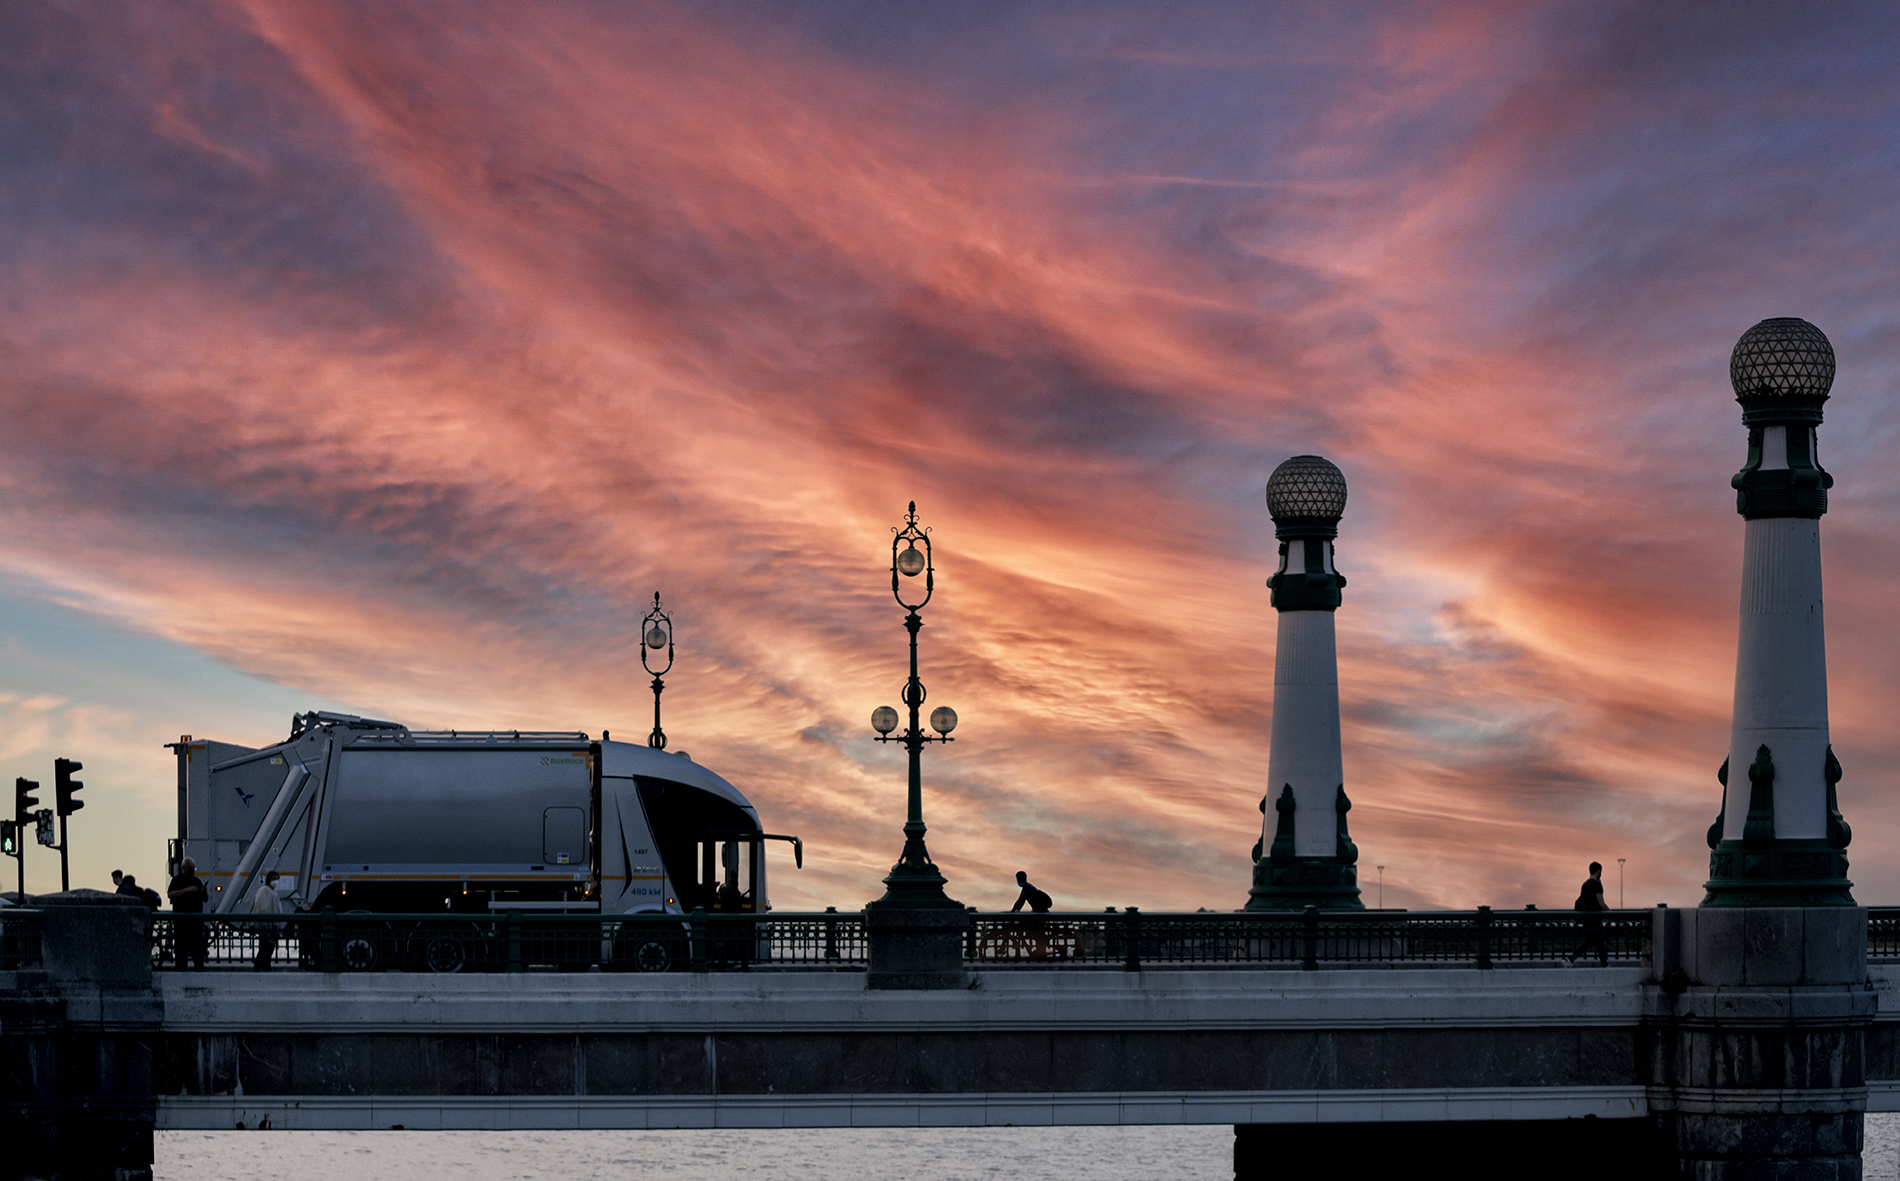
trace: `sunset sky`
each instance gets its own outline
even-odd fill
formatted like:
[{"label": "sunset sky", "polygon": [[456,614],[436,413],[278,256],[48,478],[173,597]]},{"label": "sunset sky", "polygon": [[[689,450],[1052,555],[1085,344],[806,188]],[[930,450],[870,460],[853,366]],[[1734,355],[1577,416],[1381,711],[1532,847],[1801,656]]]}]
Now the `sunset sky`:
[{"label": "sunset sky", "polygon": [[[638,620],[657,589],[679,627],[665,729],[808,846],[802,872],[772,851],[775,906],[851,908],[873,897],[902,844],[903,752],[871,741],[870,710],[899,699],[906,639],[889,587],[890,534],[911,499],[935,538],[939,587],[921,638],[930,702],[959,710],[958,742],[925,755],[930,847],[962,902],[1006,907],[1021,867],[1063,907],[1234,908],[1245,902],[1265,780],[1275,636],[1266,476],[1291,454],[1325,454],[1351,483],[1337,559],[1350,580],[1338,618],[1347,784],[1368,904],[1413,907],[1568,905],[1590,859],[1626,858],[1629,905],[1698,902],[1729,733],[1742,529],[1729,484],[1746,442],[1725,369],[1734,339],[1764,316],[1804,316],[1830,335],[1840,361],[1820,453],[1837,480],[1823,530],[1833,728],[1859,900],[1900,900],[1900,73],[1900,15],[1887,5],[1041,3],[1007,4],[22,3],[0,6],[0,771],[51,782],[55,755],[85,760],[73,884],[161,877],[180,733],[263,746],[301,709],[340,709],[434,728],[577,728],[640,741],[651,723]],[[57,888],[57,857],[29,845],[29,889]]]}]

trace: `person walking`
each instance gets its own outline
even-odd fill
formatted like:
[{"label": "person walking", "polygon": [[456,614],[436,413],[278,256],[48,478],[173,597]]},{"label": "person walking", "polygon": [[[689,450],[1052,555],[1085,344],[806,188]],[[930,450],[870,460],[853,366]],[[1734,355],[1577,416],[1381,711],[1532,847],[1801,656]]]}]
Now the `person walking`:
[{"label": "person walking", "polygon": [[1582,915],[1583,937],[1577,948],[1565,958],[1572,964],[1592,946],[1596,949],[1599,965],[1607,967],[1608,959],[1601,914],[1608,909],[1604,897],[1604,888],[1601,878],[1603,868],[1601,863],[1592,861],[1589,866],[1589,876],[1583,884],[1574,906]]},{"label": "person walking", "polygon": [[[249,903],[249,912],[254,915],[269,914],[281,914],[283,910],[281,898],[277,891],[278,871],[267,871],[263,881],[255,887]],[[279,922],[257,923],[258,949],[253,961],[254,972],[270,971],[272,958],[278,944],[283,924]]]},{"label": "person walking", "polygon": [[176,951],[175,967],[185,971],[188,961],[203,971],[208,951],[202,916],[209,895],[203,879],[197,878],[194,858],[186,857],[181,861],[177,875],[172,879],[167,892],[174,914]]}]

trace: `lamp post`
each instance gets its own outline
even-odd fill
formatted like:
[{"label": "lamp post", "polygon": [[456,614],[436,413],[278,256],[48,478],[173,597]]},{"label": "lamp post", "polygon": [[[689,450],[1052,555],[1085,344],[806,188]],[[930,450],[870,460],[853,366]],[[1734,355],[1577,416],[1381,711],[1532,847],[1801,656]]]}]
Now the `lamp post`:
[{"label": "lamp post", "polygon": [[1382,863],[1376,866],[1378,873],[1378,908],[1383,910],[1383,871],[1385,867]]},{"label": "lamp post", "polygon": [[[663,674],[669,671],[674,659],[673,626],[669,615],[662,607],[660,594],[656,591],[652,608],[642,620],[641,641],[640,648],[643,666],[653,677],[651,684],[654,696],[654,726],[648,740],[649,747],[662,751],[668,742],[661,726],[661,697],[664,687]],[[665,663],[657,671],[651,665],[659,660],[658,653],[663,647],[665,651]]]},{"label": "lamp post", "polygon": [[1624,869],[1626,858],[1617,858],[1619,869],[1619,909],[1624,908]]},{"label": "lamp post", "polygon": [[[961,904],[948,898],[944,891],[945,879],[930,858],[925,841],[926,827],[922,815],[921,754],[926,743],[955,741],[949,735],[958,722],[954,710],[942,705],[931,712],[928,725],[937,733],[926,734],[921,723],[921,708],[927,694],[918,672],[918,635],[923,623],[920,612],[934,594],[934,568],[929,530],[918,525],[914,500],[909,506],[904,525],[893,529],[891,577],[894,599],[908,612],[903,623],[909,634],[910,673],[901,695],[909,710],[909,726],[897,735],[898,711],[885,705],[873,710],[872,721],[879,742],[902,742],[908,754],[908,808],[903,853],[885,880],[886,894],[871,906],[908,909],[961,908]],[[923,575],[921,595],[914,580]]]}]

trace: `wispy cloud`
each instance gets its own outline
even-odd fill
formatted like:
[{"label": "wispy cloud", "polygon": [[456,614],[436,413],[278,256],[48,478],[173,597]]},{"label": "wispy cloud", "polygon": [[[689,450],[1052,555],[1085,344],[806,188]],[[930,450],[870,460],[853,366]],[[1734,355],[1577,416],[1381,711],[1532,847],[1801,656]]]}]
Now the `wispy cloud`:
[{"label": "wispy cloud", "polygon": [[[1321,450],[1353,481],[1339,553],[1352,582],[1339,621],[1354,835],[1399,905],[1564,902],[1587,859],[1629,856],[1634,901],[1694,900],[1726,737],[1739,531],[1725,483],[1741,452],[1722,362],[1736,334],[1763,315],[1804,314],[1832,333],[1843,364],[1823,453],[1842,481],[1828,532],[1837,730],[1864,894],[1900,886],[1877,853],[1893,825],[1881,708],[1900,690],[1881,590],[1894,574],[1895,309],[1895,96],[1876,71],[1894,47],[1890,22],[1726,23],[1601,6],[1178,10],[1163,29],[1139,6],[842,19],[826,5],[719,14],[685,6],[348,5],[205,4],[125,13],[75,4],[8,11],[0,147],[0,563],[98,619],[207,654],[253,677],[418,724],[645,728],[634,628],[655,588],[675,606],[683,648],[667,694],[669,734],[814,846],[806,872],[778,877],[781,906],[868,899],[898,848],[900,756],[868,740],[869,709],[897,697],[905,638],[885,585],[889,530],[912,498],[939,539],[941,586],[922,639],[929,691],[965,721],[927,770],[934,849],[960,898],[994,905],[1024,867],[1068,905],[1231,906],[1245,897],[1272,703],[1271,531],[1259,487],[1287,454]],[[194,699],[112,724],[245,740]],[[11,712],[46,694],[28,670],[0,680]]]}]

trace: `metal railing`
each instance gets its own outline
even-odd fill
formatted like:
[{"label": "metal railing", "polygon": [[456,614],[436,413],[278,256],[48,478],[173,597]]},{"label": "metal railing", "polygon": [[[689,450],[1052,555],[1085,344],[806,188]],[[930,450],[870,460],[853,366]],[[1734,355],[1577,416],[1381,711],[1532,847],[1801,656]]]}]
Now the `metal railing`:
[{"label": "metal railing", "polygon": [[9,971],[39,967],[42,962],[40,912],[31,909],[7,908],[0,910],[0,970]]},{"label": "metal railing", "polygon": [[1900,907],[1868,907],[1868,958],[1870,962],[1892,962],[1900,959]]},{"label": "metal railing", "polygon": [[[198,917],[163,911],[153,914],[152,944],[155,967],[177,966],[180,941],[202,937],[206,968],[251,968],[267,937],[275,937],[268,961],[274,968],[343,971],[534,971],[538,970],[689,971],[860,969],[868,962],[862,915],[856,912],[607,916],[532,913],[399,915],[346,912]],[[1610,911],[1587,917],[1573,911],[1327,912],[1148,913],[1133,908],[1102,913],[970,913],[963,958],[969,969],[1201,967],[1439,966],[1488,968],[1599,960],[1622,965],[1641,964],[1648,956],[1653,911]],[[39,911],[0,909],[0,971],[39,964]],[[1868,958],[1874,962],[1900,962],[1900,907],[1869,907]]]},{"label": "metal railing", "polygon": [[1133,909],[1099,914],[972,914],[963,957],[968,966],[981,969],[1077,965],[1139,969],[1145,966],[1280,966],[1316,969],[1322,964],[1367,966],[1413,964],[1490,968],[1505,964],[1553,964],[1575,956],[1583,962],[1640,964],[1648,954],[1651,920],[1649,911],[1610,911],[1585,917],[1572,911],[1366,912],[1257,912],[1149,914]]},{"label": "metal railing", "polygon": [[503,914],[392,914],[324,911],[283,915],[200,916],[167,912],[154,913],[151,938],[154,967],[256,968],[260,961],[270,967],[327,971],[586,971],[721,971],[767,969],[861,968],[867,961],[862,916],[856,913],[791,914],[587,915],[511,912]]}]

